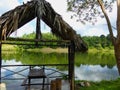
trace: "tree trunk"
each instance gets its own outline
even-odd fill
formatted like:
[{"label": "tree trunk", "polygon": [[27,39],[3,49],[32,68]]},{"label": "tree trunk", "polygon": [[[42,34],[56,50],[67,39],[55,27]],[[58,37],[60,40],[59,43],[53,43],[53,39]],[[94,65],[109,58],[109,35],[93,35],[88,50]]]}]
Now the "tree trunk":
[{"label": "tree trunk", "polygon": [[120,76],[120,16],[119,18],[120,14],[120,1],[118,0],[117,1],[117,11],[118,9],[117,14],[117,38],[115,39],[114,37],[112,28],[111,23],[107,14],[104,6],[102,2],[102,0],[97,0],[101,8],[107,22],[108,27],[110,35],[112,42],[112,43],[114,47],[114,51],[117,65],[119,74]]},{"label": "tree trunk", "polygon": [[108,26],[108,28],[110,35],[111,40],[113,45],[115,44],[115,39],[113,33],[112,26],[109,18],[107,14],[104,6],[101,0],[97,0],[99,4],[104,15]]},{"label": "tree trunk", "polygon": [[115,50],[114,49],[115,55],[115,56],[117,64],[119,74],[120,76],[120,44],[118,44],[114,46]]},{"label": "tree trunk", "polygon": [[118,0],[117,1],[117,27],[116,25],[117,29],[117,36],[116,41],[114,46],[115,50],[115,56],[116,60],[119,73],[120,76],[120,1]]}]

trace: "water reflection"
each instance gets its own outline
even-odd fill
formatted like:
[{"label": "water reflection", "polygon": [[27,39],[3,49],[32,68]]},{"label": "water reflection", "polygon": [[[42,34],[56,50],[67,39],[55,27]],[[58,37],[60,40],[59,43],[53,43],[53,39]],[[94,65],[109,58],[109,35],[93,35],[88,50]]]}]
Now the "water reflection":
[{"label": "water reflection", "polygon": [[118,78],[119,76],[119,74],[116,66],[113,66],[113,68],[109,68],[107,65],[103,67],[102,67],[99,65],[80,65],[79,67],[75,67],[75,74],[77,78],[77,79],[82,80],[94,81],[109,80],[113,80]]},{"label": "water reflection", "polygon": [[116,65],[116,62],[114,54],[109,52],[104,53],[98,52],[94,53],[76,53],[75,59],[75,63],[78,67],[80,64],[95,65],[100,65],[104,67],[106,65],[107,65],[112,68],[112,66]]},{"label": "water reflection", "polygon": [[[117,69],[114,54],[108,53],[86,53],[76,53],[75,60],[75,66],[76,64],[75,70],[75,74],[77,78],[77,79],[82,80],[98,81],[105,80],[110,80],[118,78],[119,75]],[[54,53],[46,54],[41,53],[25,52],[19,52],[17,53],[2,53],[3,60],[2,63],[4,65],[16,65],[21,64],[26,65],[33,64],[31,65],[40,64],[64,64],[68,63],[68,59],[67,54]],[[53,67],[55,68],[61,70],[59,71],[64,71],[68,69],[67,67]],[[19,70],[19,68],[15,67],[17,68],[13,70]],[[5,74],[11,72],[6,72]],[[4,72],[4,71],[5,70],[1,71]],[[13,69],[12,67],[11,70]],[[3,75],[3,73],[1,74]]]},{"label": "water reflection", "polygon": [[[24,79],[25,78],[26,78],[29,72],[29,66],[20,66],[22,67],[18,66],[14,66],[16,67],[3,67],[1,71],[2,73],[1,74],[2,78],[2,82],[6,83],[7,87],[15,86],[16,83],[19,87],[20,86]],[[45,67],[45,74],[49,77],[49,81],[53,79],[55,78],[53,77],[63,77],[61,76],[69,73],[65,71],[61,71],[54,67],[55,68],[50,67],[49,69],[49,67]],[[10,60],[4,61],[3,59],[3,65],[22,65],[22,63],[20,62],[16,62],[16,60]],[[36,66],[35,68],[40,68]],[[41,81],[39,78],[38,81]],[[15,79],[17,80],[12,80]],[[22,90],[24,89],[19,89]],[[57,72],[58,71],[60,72]],[[51,77],[53,78],[50,78]]]},{"label": "water reflection", "polygon": [[[15,66],[15,67],[3,67],[3,68],[1,68],[1,71],[2,73],[1,74],[3,80],[4,78],[25,78],[25,77],[23,77],[22,75],[26,76],[28,72],[24,71],[21,73],[20,74],[22,74],[22,75],[19,75],[17,72],[18,72],[24,69],[24,67],[18,67],[18,66]],[[16,62],[14,59],[13,60],[8,60],[6,61],[4,60],[2,61],[2,65],[22,65],[22,63],[21,62]],[[10,81],[7,81],[5,80],[6,83],[10,83]],[[24,73],[24,74],[23,73]]]},{"label": "water reflection", "polygon": [[[81,65],[78,67],[77,65],[75,68],[75,75],[77,78],[75,79],[82,80],[94,81],[109,80],[113,80],[118,78],[119,76],[119,74],[116,66],[114,66],[111,68],[110,69],[107,65],[103,67],[100,65]],[[22,64],[21,62],[17,62],[14,60],[11,60],[7,61],[3,61],[3,65],[18,65]],[[23,67],[9,67],[9,70],[16,71],[16,72],[19,71],[23,69]],[[7,74],[11,74],[13,73],[6,70],[2,69],[2,76],[9,75]],[[17,78],[15,77],[19,78],[17,77],[21,78],[22,77],[18,75],[14,75],[14,76],[8,78],[14,78],[12,77]],[[26,72],[22,72],[22,74],[27,75],[28,72],[24,71]],[[56,69],[55,67],[54,69]]]}]

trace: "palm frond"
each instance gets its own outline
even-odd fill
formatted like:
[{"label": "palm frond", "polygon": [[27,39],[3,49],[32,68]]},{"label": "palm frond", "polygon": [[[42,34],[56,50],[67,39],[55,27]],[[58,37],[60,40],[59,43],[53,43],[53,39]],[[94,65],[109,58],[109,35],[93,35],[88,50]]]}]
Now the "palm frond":
[{"label": "palm frond", "polygon": [[80,51],[85,51],[87,50],[87,46],[84,42],[80,36],[79,38],[76,32],[70,25],[65,22],[59,14],[54,11],[54,10],[48,2],[44,0],[30,0],[32,1],[25,3],[27,4],[21,5],[19,6],[14,9],[7,12],[0,17],[0,28],[2,25],[2,29],[1,27],[0,30],[2,30],[2,38],[4,39],[9,36],[12,32],[16,31],[16,30],[24,25],[36,17],[38,17],[44,21],[51,29],[51,32],[58,37],[62,38],[64,40],[73,40],[75,42],[76,48]]}]

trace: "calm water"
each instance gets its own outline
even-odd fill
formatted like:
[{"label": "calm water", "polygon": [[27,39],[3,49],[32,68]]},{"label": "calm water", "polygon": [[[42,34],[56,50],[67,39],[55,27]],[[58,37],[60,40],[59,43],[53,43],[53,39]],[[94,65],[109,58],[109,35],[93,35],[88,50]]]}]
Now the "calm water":
[{"label": "calm water", "polygon": [[[113,54],[103,53],[85,53],[87,54],[76,53],[75,62],[75,75],[76,79],[83,80],[93,81],[110,80],[117,79],[119,76],[116,65],[115,59]],[[2,64],[5,65],[18,65],[22,64],[25,65],[34,64],[32,65],[39,64],[45,64],[43,63],[50,64],[61,64],[68,63],[67,58],[68,60],[67,54],[54,53],[46,54],[41,53],[23,52],[19,53],[3,52],[3,59]],[[66,69],[67,71],[67,67],[50,67],[48,68],[53,68],[59,70],[63,72],[65,72]],[[12,72],[2,69],[2,76],[9,75],[7,74],[12,74]],[[15,71],[23,69],[23,67],[11,67],[10,70],[14,70]],[[14,75],[12,77],[20,77],[22,76]],[[21,72],[24,73],[26,76],[27,74],[27,72]]]}]

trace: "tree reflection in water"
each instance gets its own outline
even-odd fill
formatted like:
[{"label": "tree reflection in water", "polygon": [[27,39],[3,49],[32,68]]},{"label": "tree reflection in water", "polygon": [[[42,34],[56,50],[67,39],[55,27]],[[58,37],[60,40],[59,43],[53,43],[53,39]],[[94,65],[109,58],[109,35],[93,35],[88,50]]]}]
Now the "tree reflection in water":
[{"label": "tree reflection in water", "polygon": [[[98,52],[100,53],[76,53],[75,59],[75,63],[76,67],[75,68],[75,72],[77,79],[83,80],[98,81],[105,80],[109,80],[118,78],[119,75],[118,74],[115,59],[113,54],[109,53],[102,53]],[[28,65],[31,64],[35,65],[36,64],[45,64],[43,63],[50,64],[64,64],[68,63],[67,59],[68,59],[67,53],[51,53],[47,54],[38,52],[23,52],[13,53],[9,53],[8,50],[6,54],[6,52],[2,53],[3,60],[3,64],[5,64],[10,61],[12,60],[16,65],[16,63],[20,63],[25,65],[28,64]],[[53,67],[62,71],[68,70],[67,69],[67,67]]]}]

